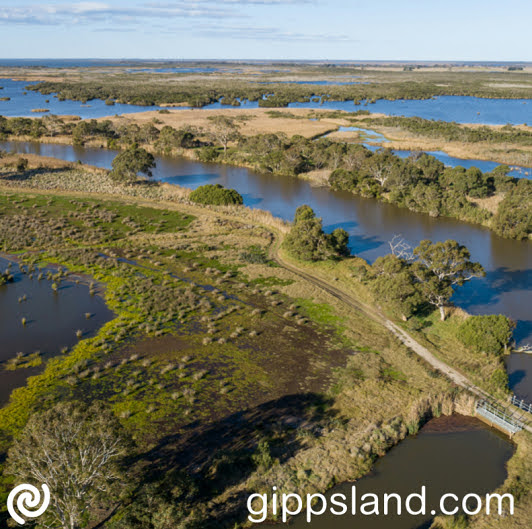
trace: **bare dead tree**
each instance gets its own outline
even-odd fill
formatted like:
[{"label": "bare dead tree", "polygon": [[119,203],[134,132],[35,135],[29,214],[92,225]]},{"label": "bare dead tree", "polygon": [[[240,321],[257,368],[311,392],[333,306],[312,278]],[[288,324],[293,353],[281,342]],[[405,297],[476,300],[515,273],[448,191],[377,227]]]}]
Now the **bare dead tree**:
[{"label": "bare dead tree", "polygon": [[395,234],[392,239],[388,243],[392,254],[397,257],[406,261],[414,261],[415,259],[412,246],[403,238],[401,234]]}]

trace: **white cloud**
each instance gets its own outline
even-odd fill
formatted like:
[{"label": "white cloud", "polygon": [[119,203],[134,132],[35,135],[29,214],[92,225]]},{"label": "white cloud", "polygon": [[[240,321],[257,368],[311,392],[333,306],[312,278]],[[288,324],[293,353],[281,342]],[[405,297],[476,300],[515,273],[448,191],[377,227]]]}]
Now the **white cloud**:
[{"label": "white cloud", "polygon": [[0,7],[0,23],[9,24],[46,25],[57,25],[90,23],[91,21],[106,22],[127,22],[133,24],[144,24],[150,19],[166,19],[179,17],[188,18],[198,18],[239,17],[239,13],[231,8],[225,7],[217,7],[215,3],[182,1],[164,4],[146,3],[129,7],[115,7],[105,2],[80,2],[69,4],[56,4],[38,5],[34,4]]},{"label": "white cloud", "polygon": [[181,19],[182,23],[179,30],[194,37],[245,40],[315,41],[349,42],[354,40],[348,36],[323,33],[309,33],[294,31],[284,31],[274,27],[255,27],[250,23],[244,26],[237,23],[244,19],[251,20],[242,7],[247,6],[277,6],[313,3],[317,0],[205,0],[145,1],[127,6],[116,6],[110,1],[84,1],[60,4],[57,0],[44,5],[31,3],[0,7],[0,25],[54,26],[84,26],[95,31],[141,31],[145,33],[174,33]]}]

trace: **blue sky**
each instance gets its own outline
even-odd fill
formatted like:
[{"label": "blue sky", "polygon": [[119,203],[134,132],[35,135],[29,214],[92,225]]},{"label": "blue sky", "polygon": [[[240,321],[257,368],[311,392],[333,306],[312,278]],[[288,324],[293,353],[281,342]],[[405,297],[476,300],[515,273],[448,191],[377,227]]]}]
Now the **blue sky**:
[{"label": "blue sky", "polygon": [[45,0],[0,0],[0,58],[135,58],[214,59],[418,60],[461,60],[532,61],[532,40],[531,36],[532,0],[404,0],[195,0],[93,0],[85,1]]}]

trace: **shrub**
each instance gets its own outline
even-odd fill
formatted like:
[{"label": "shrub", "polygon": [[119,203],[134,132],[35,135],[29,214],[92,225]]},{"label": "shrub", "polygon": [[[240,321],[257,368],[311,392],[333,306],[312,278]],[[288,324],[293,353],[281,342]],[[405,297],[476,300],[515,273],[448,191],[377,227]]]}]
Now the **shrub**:
[{"label": "shrub", "polygon": [[512,332],[516,324],[504,315],[486,315],[484,316],[473,316],[469,318],[461,324],[458,330],[458,339],[465,345],[471,348],[477,352],[482,352],[500,355],[505,351],[512,338]]},{"label": "shrub", "polygon": [[239,256],[242,261],[253,264],[268,264],[269,260],[268,257],[263,249],[257,246],[251,246],[248,250],[241,252]]},{"label": "shrub", "polygon": [[196,153],[198,160],[205,162],[212,162],[218,159],[220,153],[217,147],[211,146],[207,146],[199,149]]},{"label": "shrub", "polygon": [[499,206],[497,214],[494,220],[494,228],[501,236],[519,239],[525,239],[529,238],[532,231],[532,185],[529,180],[522,179],[518,183],[506,196]]},{"label": "shrub", "polygon": [[199,204],[212,205],[239,205],[243,204],[243,198],[238,192],[232,189],[227,189],[219,184],[209,184],[199,187],[190,194],[190,200]]},{"label": "shrub", "polygon": [[24,172],[27,170],[29,161],[25,158],[21,157],[17,162],[16,168],[17,172]]}]

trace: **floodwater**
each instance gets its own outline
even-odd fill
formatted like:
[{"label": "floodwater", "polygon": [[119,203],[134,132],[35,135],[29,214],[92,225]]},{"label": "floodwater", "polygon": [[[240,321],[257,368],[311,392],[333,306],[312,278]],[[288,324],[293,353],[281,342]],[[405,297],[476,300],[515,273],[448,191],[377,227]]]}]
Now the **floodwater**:
[{"label": "floodwater", "polygon": [[[345,229],[350,235],[350,248],[353,253],[371,262],[390,251],[387,243],[398,233],[414,246],[424,239],[439,241],[454,239],[469,248],[473,260],[481,262],[486,271],[486,277],[474,279],[458,289],[453,298],[455,303],[473,314],[504,314],[517,321],[517,326],[514,335],[518,344],[532,343],[532,317],[528,303],[532,286],[532,246],[529,242],[504,239],[483,227],[447,218],[435,218],[374,200],[355,196],[351,193],[312,186],[302,179],[262,174],[243,168],[217,164],[205,164],[182,158],[157,156],[154,179],[194,189],[208,183],[216,183],[238,190],[243,196],[245,205],[269,211],[275,216],[292,221],[297,206],[309,204],[323,220],[325,230],[329,232],[338,227]],[[0,142],[0,148],[53,157],[73,162],[80,160],[84,163],[109,169],[117,152],[111,150],[25,142]],[[532,394],[532,376],[521,376],[520,386]]]},{"label": "floodwater", "polygon": [[[458,305],[475,314],[492,313],[503,313],[518,321],[515,335],[519,343],[532,342],[532,320],[528,302],[532,281],[532,245],[526,241],[518,241],[502,238],[483,227],[447,218],[435,218],[370,199],[359,197],[347,192],[335,191],[321,187],[314,187],[304,180],[258,173],[247,169],[216,164],[205,164],[181,158],[157,156],[154,174],[156,179],[194,189],[208,183],[218,183],[237,190],[243,195],[245,205],[269,211],[275,216],[292,221],[297,206],[309,204],[323,220],[326,231],[341,227],[350,234],[350,248],[353,253],[371,261],[389,252],[388,242],[396,234],[400,234],[414,246],[424,239],[439,241],[451,238],[469,247],[473,260],[479,261],[486,269],[486,277],[472,280],[458,290],[453,299]],[[78,161],[100,167],[109,168],[116,153],[111,150],[24,142],[4,142],[0,147],[22,153],[33,153],[74,162]]]},{"label": "floodwater", "polygon": [[[60,100],[52,94],[44,95],[24,88],[38,83],[25,81],[15,81],[8,79],[0,79],[0,86],[4,86],[0,93],[0,98],[9,97],[11,101],[0,101],[0,115],[7,117],[40,117],[47,114],[58,115],[72,115],[79,116],[84,119],[97,118],[119,114],[142,112],[152,110],[158,110],[162,107],[154,106],[144,106],[121,104],[116,103],[112,106],[106,105],[104,101],[95,99],[84,104],[79,101]],[[35,109],[49,109],[47,113],[36,113],[31,111]]]},{"label": "floodwater", "polygon": [[[398,493],[403,500],[411,493],[420,493],[422,486],[426,486],[427,515],[413,516],[405,512],[404,502],[402,516],[396,515],[396,501],[390,501],[390,515],[382,515],[382,502],[380,515],[352,515],[336,516],[329,513],[315,517],[308,524],[304,515],[297,516],[289,526],[294,529],[349,529],[416,529],[429,527],[433,516],[431,510],[439,512],[439,499],[445,493],[455,493],[460,499],[470,492],[483,495],[494,490],[503,483],[506,477],[506,463],[513,453],[513,446],[506,437],[487,427],[477,419],[461,416],[450,416],[430,420],[417,436],[407,438],[377,462],[373,471],[355,483],[344,483],[334,487],[325,495],[329,501],[332,494],[342,494],[351,499],[352,485],[356,485],[356,495],[360,507],[362,494],[374,493],[382,500],[383,494]],[[418,509],[420,504],[418,500],[413,500],[412,509]],[[455,506],[450,502],[445,505],[448,510]],[[496,510],[495,500],[491,509]],[[319,502],[315,508],[319,510]]]},{"label": "floodwater", "polygon": [[[426,151],[426,153],[433,156],[446,165],[452,167],[461,166],[466,168],[476,167],[483,172],[490,172],[502,164],[493,161],[472,159],[465,159],[453,157],[442,151]],[[510,170],[507,174],[510,176],[517,178],[521,178],[532,179],[532,168],[516,166],[509,166]],[[397,155],[403,157],[407,157],[411,155],[413,151],[403,150],[393,150]]]},{"label": "floodwater", "polygon": [[[476,167],[483,172],[490,172],[502,164],[493,161],[473,159],[466,159],[454,157],[442,151],[424,151],[428,154],[436,158],[447,166],[454,167],[461,166],[465,168]],[[373,151],[386,147],[386,143],[390,141],[381,134],[375,131],[358,127],[342,126],[338,128],[340,132],[359,132],[364,146]],[[516,178],[523,178],[532,179],[532,168],[528,167],[511,166],[507,174]],[[407,158],[412,155],[413,151],[409,150],[401,150],[393,149],[394,153],[403,158]],[[326,137],[335,132],[324,135]]]},{"label": "floodwater", "polygon": [[354,105],[353,101],[340,102],[336,101],[325,101],[321,103],[290,103],[289,108],[321,108],[331,110],[355,111],[361,109],[369,110],[373,113],[381,113],[393,116],[420,117],[426,119],[452,121],[459,123],[469,123],[495,125],[532,123],[532,99],[496,99],[480,98],[469,96],[441,96],[424,100],[398,100],[392,101],[382,99],[370,104]]},{"label": "floodwater", "polygon": [[[290,103],[288,108],[304,108],[355,111],[361,108],[394,116],[416,116],[427,119],[454,121],[460,123],[494,124],[498,125],[532,123],[532,99],[491,99],[466,96],[442,96],[425,100],[379,100],[371,104],[355,105],[353,101],[327,101],[315,100],[305,103]],[[9,117],[33,117],[41,114],[31,113],[32,109],[49,109],[49,113],[59,115],[77,115],[84,119],[101,117],[118,114],[157,110],[161,108],[157,106],[142,106],[117,104],[109,107],[102,100],[93,100],[84,105],[77,101],[60,101],[52,95],[44,96],[37,92],[28,91],[24,96],[25,87],[36,83],[6,79],[0,79],[0,86],[4,87],[0,92],[0,97],[10,97],[11,101],[0,101],[0,114]],[[241,101],[242,108],[258,108],[258,101]],[[217,102],[202,108],[208,109],[217,108],[233,108]],[[178,107],[183,109],[188,107]]]},{"label": "floodwater", "polygon": [[[82,330],[82,339],[95,334],[102,325],[114,317],[100,296],[90,294],[88,285],[63,278],[57,285],[57,291],[52,290],[52,281],[46,278],[47,270],[57,274],[57,269],[47,268],[42,269],[44,277],[38,280],[39,271],[33,272],[33,278],[21,272],[18,264],[0,257],[0,270],[5,271],[10,263],[14,281],[0,286],[0,362],[3,363],[21,353],[27,355],[40,351],[43,361],[58,354],[63,347],[71,347],[77,343],[76,330]],[[0,370],[0,405],[5,403],[13,389],[24,384],[27,377],[40,371],[39,367],[12,371]],[[24,317],[27,323],[21,322]]]},{"label": "floodwater", "polygon": [[528,353],[511,353],[506,360],[506,367],[509,379],[509,384],[513,392],[519,399],[523,399],[528,403],[532,403],[532,354]]}]

